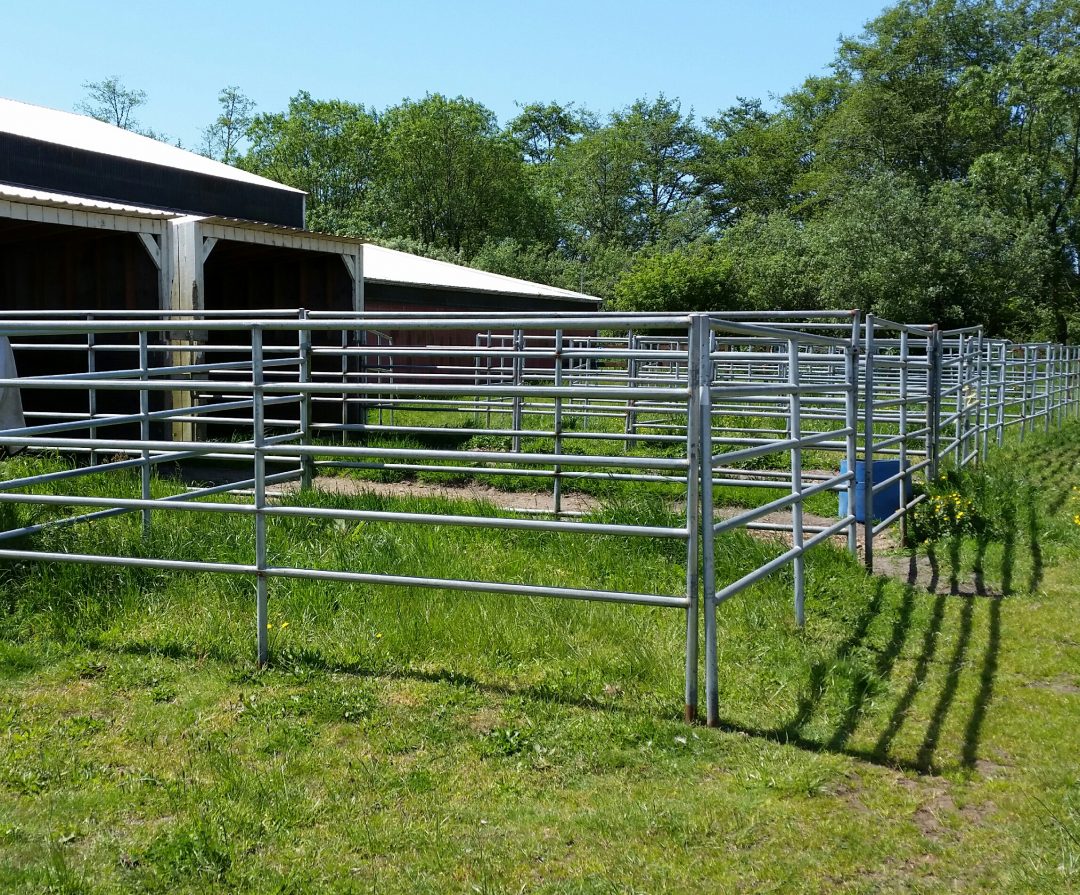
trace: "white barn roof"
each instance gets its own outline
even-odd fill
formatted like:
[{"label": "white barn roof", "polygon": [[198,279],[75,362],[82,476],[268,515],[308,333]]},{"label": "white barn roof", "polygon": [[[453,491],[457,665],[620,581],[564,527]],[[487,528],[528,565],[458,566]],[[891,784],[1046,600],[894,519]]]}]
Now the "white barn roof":
[{"label": "white barn roof", "polygon": [[598,304],[600,299],[582,293],[549,286],[411,254],[367,243],[363,248],[364,280],[370,282],[389,285],[413,285],[419,287],[536,298],[558,299]]},{"label": "white barn roof", "polygon": [[295,193],[302,191],[168,144],[83,115],[33,105],[0,97],[0,132],[64,146],[224,179],[233,180]]}]

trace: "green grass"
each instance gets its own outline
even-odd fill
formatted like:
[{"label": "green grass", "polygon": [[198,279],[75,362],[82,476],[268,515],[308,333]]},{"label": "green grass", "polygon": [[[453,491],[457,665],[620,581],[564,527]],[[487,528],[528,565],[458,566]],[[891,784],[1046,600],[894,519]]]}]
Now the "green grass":
[{"label": "green grass", "polygon": [[[254,668],[254,586],[249,579],[62,564],[7,563],[0,574],[0,892],[598,892],[721,891],[852,892],[948,891],[1067,892],[1080,886],[1080,756],[1074,731],[1080,702],[1080,528],[1072,519],[1080,510],[1080,425],[999,454],[983,474],[956,481],[995,525],[930,544],[945,576],[968,577],[974,565],[1006,598],[933,595],[864,573],[845,553],[826,547],[810,556],[806,629],[793,627],[788,577],[781,573],[720,607],[721,729],[681,724],[682,620],[675,611],[431,591],[275,581],[270,587],[272,662],[264,672]],[[273,520],[272,561],[388,571],[679,592],[684,574],[683,543],[517,532]],[[162,516],[144,543],[136,514],[35,536],[42,549],[250,561],[251,518],[190,514]],[[609,494],[597,517],[672,523],[669,503],[625,492]],[[717,546],[722,576],[739,574],[780,549],[768,542],[736,534]],[[322,495],[323,505],[499,514],[488,505]],[[7,460],[5,475],[62,461]],[[117,487],[100,477],[79,480],[86,494]],[[30,513],[5,507],[5,523]]]}]

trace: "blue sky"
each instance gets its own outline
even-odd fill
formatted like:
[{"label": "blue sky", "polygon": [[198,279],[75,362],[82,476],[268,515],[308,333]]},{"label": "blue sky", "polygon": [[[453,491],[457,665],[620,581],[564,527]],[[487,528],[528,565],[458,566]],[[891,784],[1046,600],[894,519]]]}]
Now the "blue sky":
[{"label": "blue sky", "polygon": [[143,124],[194,147],[202,127],[215,116],[218,89],[235,83],[265,111],[279,111],[300,88],[322,98],[344,98],[379,108],[430,92],[467,96],[488,105],[504,122],[515,114],[515,101],[575,101],[601,113],[625,106],[640,96],[676,96],[701,117],[727,107],[739,96],[766,97],[788,91],[809,74],[825,72],[840,35],[855,34],[884,7],[884,0],[760,0],[756,2],[640,2],[636,0],[550,0],[524,3],[460,2],[247,2],[189,0],[179,3],[41,1],[4,4],[4,51],[0,55],[0,96],[70,110],[85,94],[81,84],[116,73],[127,86],[146,90],[150,100],[139,116]]}]

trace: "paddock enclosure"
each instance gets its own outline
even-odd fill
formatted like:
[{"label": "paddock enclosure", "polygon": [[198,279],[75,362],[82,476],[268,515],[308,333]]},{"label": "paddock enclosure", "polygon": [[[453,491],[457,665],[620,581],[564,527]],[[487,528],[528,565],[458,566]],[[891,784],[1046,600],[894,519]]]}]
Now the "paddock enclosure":
[{"label": "paddock enclosure", "polygon": [[[26,425],[0,431],[0,447],[74,458],[68,469],[14,478],[0,482],[0,504],[33,508],[33,515],[0,533],[0,559],[125,565],[183,572],[215,572],[254,579],[256,660],[268,662],[269,581],[294,579],[666,607],[685,631],[685,714],[696,717],[702,667],[708,724],[719,723],[716,614],[721,603],[784,568],[791,575],[794,620],[805,620],[806,552],[837,539],[873,569],[875,539],[891,526],[904,527],[927,482],[945,468],[975,463],[1013,427],[1020,435],[1061,425],[1080,399],[1080,352],[1073,346],[988,339],[979,328],[953,331],[896,323],[856,312],[639,314],[580,312],[318,312],[285,308],[266,311],[11,311],[0,314],[0,334],[10,340],[20,376],[0,380],[0,389],[19,389]],[[447,578],[434,568],[422,576],[278,563],[269,536],[280,520],[296,518],[425,527],[457,526],[559,534],[588,549],[589,537],[670,541],[685,563],[684,587],[641,591],[594,579],[563,583]],[[165,513],[230,514],[250,518],[250,563],[202,562],[120,552],[75,555],[35,549],[34,535],[52,527],[94,524],[122,514],[139,514],[146,534]],[[382,511],[315,505],[314,490],[328,477],[409,475],[434,472],[481,485],[492,480],[544,499],[494,512]],[[569,494],[606,482],[667,507],[666,524],[624,513],[614,520],[575,506]],[[741,529],[771,535],[776,554],[741,577],[721,581],[714,558],[725,535]],[[196,465],[209,482],[154,496],[154,478]],[[78,494],[80,480],[109,473],[136,475],[137,491],[126,490],[120,475],[114,493]],[[841,498],[829,516],[807,510],[825,496]],[[734,491],[761,499],[728,501]],[[875,512],[882,496],[891,500],[887,512]]]}]

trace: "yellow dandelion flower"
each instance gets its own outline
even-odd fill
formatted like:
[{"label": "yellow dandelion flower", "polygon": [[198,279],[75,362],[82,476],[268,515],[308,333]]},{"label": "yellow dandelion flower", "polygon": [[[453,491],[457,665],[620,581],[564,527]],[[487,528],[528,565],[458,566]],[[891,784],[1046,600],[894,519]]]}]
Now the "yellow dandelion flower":
[{"label": "yellow dandelion flower", "polygon": [[289,621],[285,621],[280,623],[279,627],[283,630],[289,626]]}]

